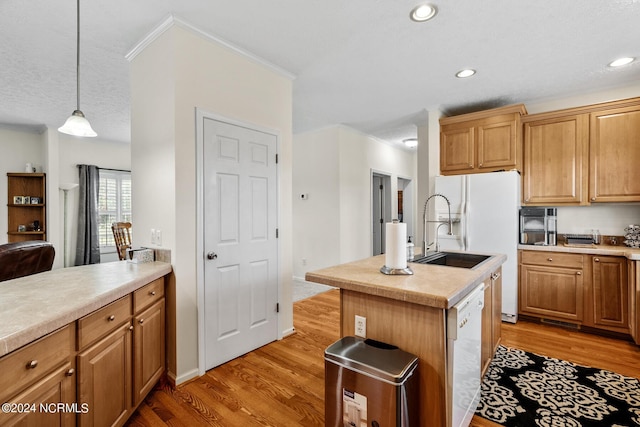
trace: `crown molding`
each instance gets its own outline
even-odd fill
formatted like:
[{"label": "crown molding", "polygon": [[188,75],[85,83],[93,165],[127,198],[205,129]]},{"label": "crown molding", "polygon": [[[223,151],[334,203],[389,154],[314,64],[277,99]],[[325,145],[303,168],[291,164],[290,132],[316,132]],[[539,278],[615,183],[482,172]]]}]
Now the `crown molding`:
[{"label": "crown molding", "polygon": [[204,39],[222,46],[227,49],[253,62],[265,67],[290,80],[294,80],[296,75],[256,55],[248,51],[243,49],[224,39],[206,32],[189,23],[182,19],[171,14],[164,19],[154,28],[125,55],[125,59],[130,62],[159,37],[174,26],[188,31]]}]

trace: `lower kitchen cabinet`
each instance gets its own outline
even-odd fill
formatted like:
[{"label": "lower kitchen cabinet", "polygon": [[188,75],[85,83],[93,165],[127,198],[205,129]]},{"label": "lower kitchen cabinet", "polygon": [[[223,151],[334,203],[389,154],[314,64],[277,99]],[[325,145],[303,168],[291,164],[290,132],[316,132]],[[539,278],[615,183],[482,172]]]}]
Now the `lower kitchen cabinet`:
[{"label": "lower kitchen cabinet", "polygon": [[165,300],[163,298],[141,313],[134,318],[134,405],[139,404],[142,400],[154,386],[164,373],[165,363]]},{"label": "lower kitchen cabinet", "polygon": [[584,296],[583,269],[584,255],[553,252],[520,251],[519,314],[570,322],[582,323],[584,315]]},{"label": "lower kitchen cabinet", "polygon": [[501,336],[502,308],[502,268],[491,274],[490,281],[485,282],[484,306],[482,316],[482,351],[481,355],[482,371],[483,376],[491,361],[500,342]]},{"label": "lower kitchen cabinet", "polygon": [[[0,402],[9,404],[0,413],[0,426],[33,426],[42,427],[75,426],[77,408],[74,404],[76,395],[76,378],[74,353],[75,341],[75,325],[69,325],[5,356],[0,359]],[[62,409],[59,404],[66,405]]]},{"label": "lower kitchen cabinet", "polygon": [[593,326],[618,332],[629,333],[629,294],[627,274],[627,261],[625,257],[603,256],[592,256],[593,313]]},{"label": "lower kitchen cabinet", "polygon": [[640,261],[627,260],[628,274],[629,306],[629,321],[630,333],[635,343],[640,345],[640,266]]},{"label": "lower kitchen cabinet", "polygon": [[91,347],[81,352],[77,357],[79,374],[78,379],[78,401],[88,406],[88,412],[79,415],[79,427],[122,426],[132,412],[131,386],[132,370],[132,347],[131,342],[132,332],[131,324],[128,322],[116,327],[114,331]]}]

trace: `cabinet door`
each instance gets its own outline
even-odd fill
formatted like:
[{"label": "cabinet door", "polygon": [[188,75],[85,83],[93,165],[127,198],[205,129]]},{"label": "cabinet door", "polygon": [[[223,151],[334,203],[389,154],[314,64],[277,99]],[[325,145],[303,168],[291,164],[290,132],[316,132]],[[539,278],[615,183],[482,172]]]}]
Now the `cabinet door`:
[{"label": "cabinet door", "polygon": [[629,313],[630,333],[635,343],[640,345],[640,269],[638,265],[640,261],[627,260],[628,274],[629,306]]},{"label": "cabinet door", "polygon": [[640,179],[638,179],[638,167],[640,160],[640,106],[635,106],[591,113],[590,146],[590,173],[589,196],[592,202],[621,202],[640,201]]},{"label": "cabinet door", "polygon": [[511,120],[494,123],[479,124],[476,129],[477,135],[477,147],[478,169],[498,169],[502,168],[506,169],[515,168],[517,164],[517,133],[515,120]]},{"label": "cabinet door", "polygon": [[[0,425],[8,427],[75,427],[76,413],[84,410],[80,405],[74,405],[76,393],[75,375],[74,364],[67,362],[18,395],[9,400],[10,404],[26,405],[30,411],[0,412]],[[65,404],[64,410],[60,409],[59,404]]]},{"label": "cabinet door", "polygon": [[460,125],[452,126],[443,126],[441,130],[440,155],[440,166],[441,172],[462,173],[471,171],[475,166],[475,145],[474,141],[475,133],[474,127]]},{"label": "cabinet door", "polygon": [[577,322],[581,322],[583,318],[583,311],[584,299],[582,270],[567,268],[562,268],[531,265],[521,265],[520,272],[521,276],[519,298],[519,309],[521,314]]},{"label": "cabinet door", "polygon": [[79,415],[78,419],[80,427],[122,426],[131,414],[132,406],[131,392],[132,388],[132,372],[131,363],[132,359],[131,328],[130,323],[125,323],[109,335],[78,355],[77,359],[78,373],[78,403],[88,405],[88,412]]},{"label": "cabinet door", "polygon": [[164,372],[165,366],[165,300],[162,299],[134,318],[134,405],[137,405],[153,387],[160,378]]},{"label": "cabinet door", "polygon": [[627,272],[627,265],[626,258],[621,257],[601,256],[594,256],[592,260],[594,303],[594,325],[597,327],[604,327],[608,329],[614,328],[623,332],[628,332],[629,328],[629,310]]},{"label": "cabinet door", "polygon": [[587,197],[588,175],[588,115],[582,114],[528,122],[524,124],[524,145],[523,202],[530,205],[567,204],[575,205],[588,203]]},{"label": "cabinet door", "polygon": [[491,361],[493,355],[492,344],[493,336],[492,338],[493,321],[492,317],[493,309],[493,300],[492,295],[493,283],[489,282],[485,283],[484,300],[484,304],[482,312],[482,323],[481,346],[481,374],[483,377]]}]

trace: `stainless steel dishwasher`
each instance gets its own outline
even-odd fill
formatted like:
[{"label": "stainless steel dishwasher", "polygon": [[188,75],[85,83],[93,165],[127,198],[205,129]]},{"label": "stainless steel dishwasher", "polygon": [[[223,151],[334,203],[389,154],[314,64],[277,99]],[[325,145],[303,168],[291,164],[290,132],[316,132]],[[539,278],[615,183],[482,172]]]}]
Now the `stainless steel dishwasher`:
[{"label": "stainless steel dishwasher", "polygon": [[357,337],[344,337],[327,348],[325,352],[325,427],[411,427],[419,425],[419,381],[417,373],[418,358],[391,345],[371,340],[367,340]]}]

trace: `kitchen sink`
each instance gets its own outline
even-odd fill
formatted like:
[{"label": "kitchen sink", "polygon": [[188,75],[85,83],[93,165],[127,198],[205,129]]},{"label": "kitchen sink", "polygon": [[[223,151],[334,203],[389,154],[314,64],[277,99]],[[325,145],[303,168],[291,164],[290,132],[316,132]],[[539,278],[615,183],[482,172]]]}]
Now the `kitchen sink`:
[{"label": "kitchen sink", "polygon": [[422,264],[429,264],[471,269],[476,267],[491,257],[487,255],[483,255],[466,253],[448,252],[434,252],[423,257],[412,260],[411,262]]}]

